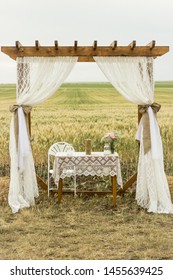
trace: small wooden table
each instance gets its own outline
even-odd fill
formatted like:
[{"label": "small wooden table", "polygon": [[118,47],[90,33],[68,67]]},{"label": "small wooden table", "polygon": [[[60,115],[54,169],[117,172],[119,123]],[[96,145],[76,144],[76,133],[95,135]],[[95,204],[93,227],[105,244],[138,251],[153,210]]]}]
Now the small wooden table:
[{"label": "small wooden table", "polygon": [[[83,152],[76,152],[68,156],[66,153],[58,153],[55,157],[53,174],[54,180],[58,187],[58,203],[60,203],[62,198],[63,182],[64,177],[70,177],[72,176],[63,172],[64,169],[75,168],[75,174],[79,176],[83,175],[88,176],[111,176],[112,180],[112,189],[113,201],[113,205],[116,206],[116,192],[117,182],[122,188],[122,181],[120,163],[119,157],[117,153],[106,155],[102,152],[94,152],[90,155],[87,155]],[[97,192],[92,192],[95,193]]]}]

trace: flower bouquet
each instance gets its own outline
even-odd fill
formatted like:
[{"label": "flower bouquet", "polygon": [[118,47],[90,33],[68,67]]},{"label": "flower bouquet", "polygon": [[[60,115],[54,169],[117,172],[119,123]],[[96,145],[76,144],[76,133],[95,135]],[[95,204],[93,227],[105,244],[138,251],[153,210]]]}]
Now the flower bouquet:
[{"label": "flower bouquet", "polygon": [[108,132],[102,137],[101,142],[102,143],[103,143],[108,146],[109,145],[110,150],[112,154],[114,153],[115,149],[115,142],[120,136],[118,132],[116,131],[111,131],[113,132]]}]

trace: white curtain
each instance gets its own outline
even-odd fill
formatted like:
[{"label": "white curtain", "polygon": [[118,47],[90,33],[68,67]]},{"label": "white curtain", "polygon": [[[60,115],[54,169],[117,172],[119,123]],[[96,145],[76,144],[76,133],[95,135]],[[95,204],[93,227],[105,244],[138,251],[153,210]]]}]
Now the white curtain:
[{"label": "white curtain", "polygon": [[[164,170],[163,157],[162,143],[159,126],[156,117],[150,106],[148,108],[150,134],[151,140],[151,150],[144,154],[143,127],[144,118],[142,116],[139,126],[136,137],[140,142],[140,147],[138,167],[138,171],[136,193],[136,199],[138,204],[143,207],[147,208],[148,212],[161,213],[173,213],[173,207],[170,195],[169,188]],[[142,105],[150,105],[154,102],[154,93],[153,70],[153,58],[147,57],[94,57],[96,62],[111,84],[115,87],[118,92],[128,100],[134,103]]]},{"label": "white curtain", "polygon": [[8,200],[13,213],[18,212],[21,208],[33,206],[36,203],[34,198],[38,196],[38,189],[33,158],[24,113],[21,105],[35,106],[41,103],[47,99],[60,87],[71,71],[77,61],[77,57],[24,57],[22,58],[17,58],[17,98],[16,100],[19,107],[17,111],[18,117],[18,127],[19,131],[18,138],[18,144],[16,147],[16,142],[14,126],[14,114],[12,117],[10,129],[10,156],[11,160],[10,181],[10,186]]}]

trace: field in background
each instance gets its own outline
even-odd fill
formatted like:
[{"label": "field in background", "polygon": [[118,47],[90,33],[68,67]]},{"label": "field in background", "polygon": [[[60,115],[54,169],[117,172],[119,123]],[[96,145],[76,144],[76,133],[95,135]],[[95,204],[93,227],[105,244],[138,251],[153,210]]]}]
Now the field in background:
[{"label": "field in background", "polygon": [[[137,166],[138,148],[135,138],[135,134],[137,129],[137,106],[127,101],[116,92],[110,84],[106,83],[90,83],[86,84],[64,84],[54,96],[42,104],[32,109],[32,136],[31,140],[36,167],[40,176],[46,180],[47,174],[47,151],[51,144],[58,141],[65,141],[73,144],[77,151],[83,151],[85,139],[92,138],[92,147],[93,151],[103,150],[103,147],[100,141],[105,132],[112,130],[118,130],[121,134],[121,138],[116,145],[116,150],[120,153],[122,167],[123,179],[126,180],[129,176],[135,172]],[[162,108],[158,114],[158,118],[163,139],[165,165],[166,173],[173,176],[173,165],[172,161],[173,149],[173,123],[171,122],[173,115],[173,82],[156,83],[155,94],[155,101],[161,104]],[[9,176],[9,154],[8,150],[9,140],[9,130],[11,115],[8,109],[10,104],[15,103],[15,85],[0,85],[0,101],[1,105],[0,112],[0,176]]]},{"label": "field in background", "polygon": [[[15,85],[0,85],[0,221],[0,259],[173,259],[173,232],[172,225],[173,219],[172,215],[158,215],[148,214],[136,205],[135,198],[135,188],[128,190],[124,197],[118,197],[118,204],[117,209],[112,208],[112,197],[79,197],[75,199],[71,196],[64,196],[61,205],[57,205],[57,196],[48,200],[46,192],[40,190],[40,194],[35,207],[23,210],[16,215],[12,215],[7,203],[7,197],[9,181],[9,154],[8,150],[9,140],[9,130],[11,115],[8,109],[10,104],[15,104]],[[137,106],[125,100],[107,83],[91,83],[89,84],[64,84],[54,96],[32,110],[32,146],[37,172],[42,178],[47,179],[47,151],[51,144],[58,141],[66,141],[74,145],[76,151],[84,151],[85,138],[91,138],[93,151],[104,150],[100,141],[104,133],[110,130],[118,130],[121,134],[121,138],[116,145],[116,149],[120,156],[121,160],[122,174],[124,183],[137,169],[138,146],[135,140],[135,135],[137,127]],[[173,82],[158,82],[155,88],[155,101],[162,105],[158,118],[163,140],[165,169],[167,174],[173,176],[173,101]],[[108,186],[106,180],[104,186]],[[92,182],[84,182],[88,185]]]}]

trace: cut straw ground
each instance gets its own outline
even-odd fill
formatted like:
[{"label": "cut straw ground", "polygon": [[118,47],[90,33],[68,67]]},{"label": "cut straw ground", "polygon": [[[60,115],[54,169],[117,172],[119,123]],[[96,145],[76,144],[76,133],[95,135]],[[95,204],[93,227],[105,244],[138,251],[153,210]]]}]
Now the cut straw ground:
[{"label": "cut straw ground", "polygon": [[[121,259],[173,259],[173,230],[172,225],[173,219],[173,215],[163,215],[149,214],[143,209],[137,206],[135,200],[135,186],[122,197],[118,197],[117,204],[117,208],[112,207],[112,199],[110,196],[104,197],[96,197],[81,196],[76,198],[65,194],[60,205],[57,204],[57,196],[47,199],[47,193],[40,190],[40,196],[36,202],[36,206],[28,209],[24,209],[14,215],[11,211],[7,204],[1,205],[0,210],[0,246],[0,259]],[[3,183],[4,195],[7,196],[8,179]]]}]

